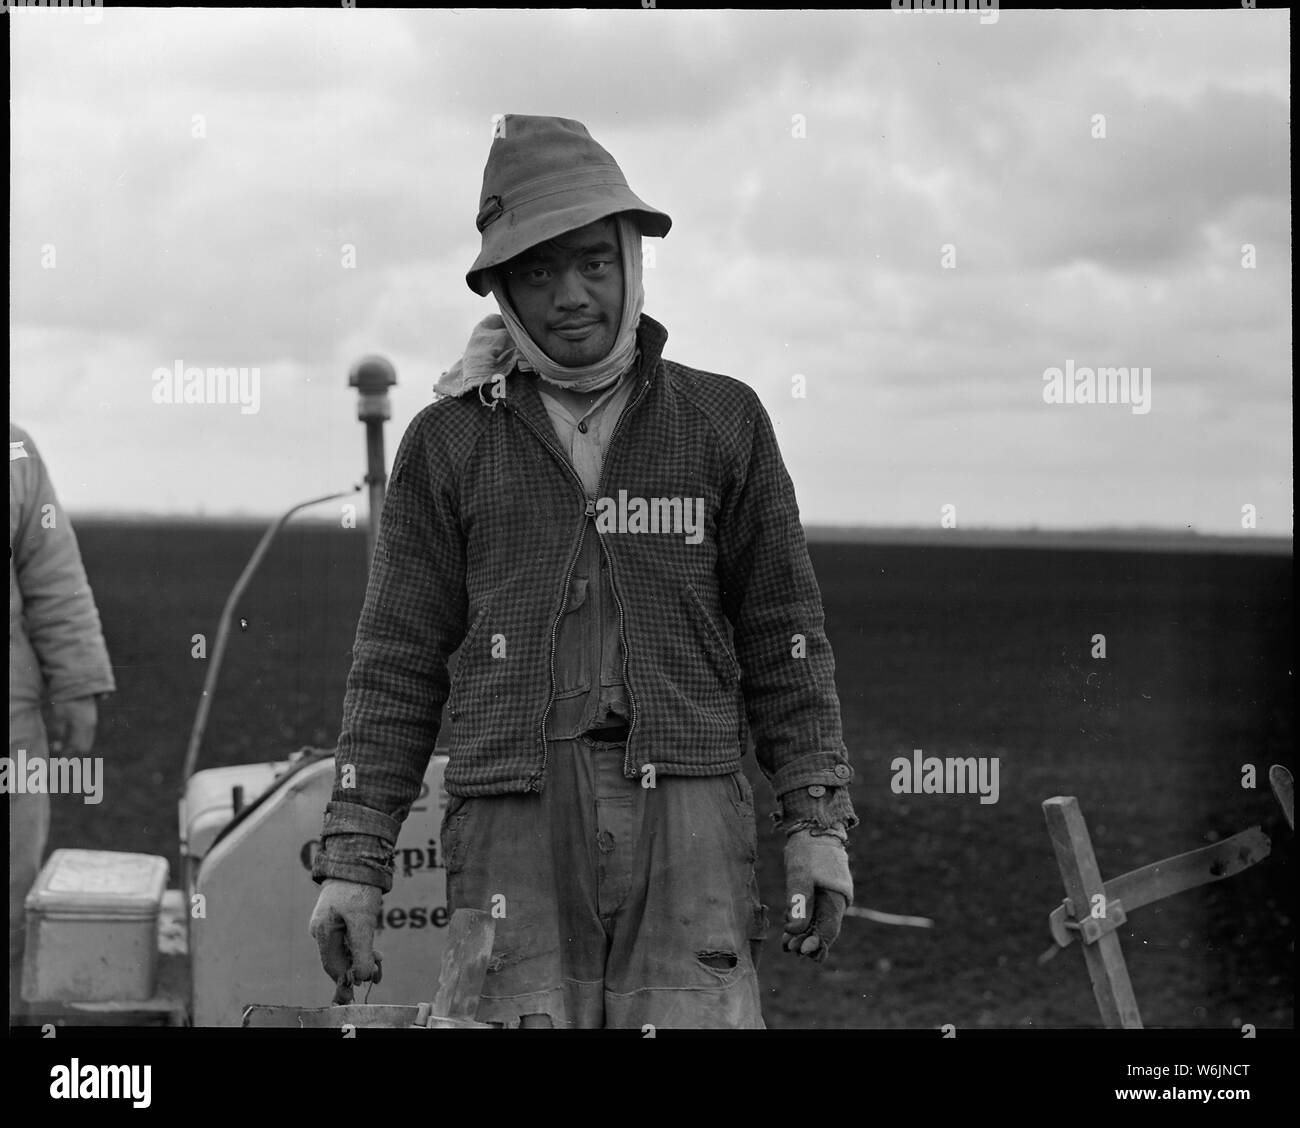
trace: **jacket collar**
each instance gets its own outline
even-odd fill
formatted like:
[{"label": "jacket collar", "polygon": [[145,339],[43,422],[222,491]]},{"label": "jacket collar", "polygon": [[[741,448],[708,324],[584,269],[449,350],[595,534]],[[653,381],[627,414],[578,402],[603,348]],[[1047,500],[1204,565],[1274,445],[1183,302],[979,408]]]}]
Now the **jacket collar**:
[{"label": "jacket collar", "polygon": [[[523,373],[516,368],[511,372],[504,401],[532,423],[548,439],[553,437],[552,424],[536,387],[538,377],[533,373]],[[668,336],[666,327],[642,312],[637,331],[639,357],[635,378],[638,383],[655,383],[658,378],[663,349]]]}]

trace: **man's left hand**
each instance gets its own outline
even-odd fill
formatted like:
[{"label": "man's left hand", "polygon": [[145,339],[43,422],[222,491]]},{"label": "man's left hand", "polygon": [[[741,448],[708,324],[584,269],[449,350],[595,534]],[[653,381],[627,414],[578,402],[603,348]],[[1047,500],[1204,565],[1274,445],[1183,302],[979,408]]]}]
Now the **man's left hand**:
[{"label": "man's left hand", "polygon": [[75,755],[87,754],[93,747],[97,724],[97,707],[95,698],[90,696],[76,699],[52,703],[49,710],[49,744],[51,752],[57,755],[66,752]]},{"label": "man's left hand", "polygon": [[840,931],[844,912],[853,899],[853,886],[845,845],[833,834],[813,835],[809,829],[802,829],[788,836],[785,848],[786,885],[787,889],[786,916],[782,945],[785,950],[822,962]]}]

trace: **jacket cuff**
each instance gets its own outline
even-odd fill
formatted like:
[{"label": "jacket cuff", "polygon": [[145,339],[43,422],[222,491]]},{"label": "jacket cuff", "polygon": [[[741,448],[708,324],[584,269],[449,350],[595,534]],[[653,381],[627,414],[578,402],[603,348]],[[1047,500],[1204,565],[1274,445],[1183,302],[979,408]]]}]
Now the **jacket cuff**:
[{"label": "jacket cuff", "polygon": [[53,681],[49,684],[48,696],[51,703],[61,703],[91,697],[98,697],[116,692],[115,681],[111,675],[104,676],[72,683]]},{"label": "jacket cuff", "polygon": [[327,879],[337,879],[377,886],[386,894],[392,889],[394,849],[389,841],[376,836],[361,834],[333,834],[325,838],[322,848],[313,860],[312,879],[318,884]]},{"label": "jacket cuff", "polygon": [[803,755],[786,764],[773,774],[769,781],[775,794],[781,796],[792,790],[817,785],[828,787],[841,787],[850,783],[854,775],[853,769],[842,753],[828,752],[818,752]]},{"label": "jacket cuff", "polygon": [[773,815],[774,823],[788,834],[800,829],[828,830],[837,825],[844,830],[854,829],[859,823],[846,786],[813,785],[807,788],[799,788],[779,796],[780,810]]},{"label": "jacket cuff", "polygon": [[400,834],[401,821],[372,808],[359,804],[341,801],[332,801],[327,804],[322,833],[322,839],[327,841],[331,836],[360,834],[386,839],[389,844],[395,844]]}]

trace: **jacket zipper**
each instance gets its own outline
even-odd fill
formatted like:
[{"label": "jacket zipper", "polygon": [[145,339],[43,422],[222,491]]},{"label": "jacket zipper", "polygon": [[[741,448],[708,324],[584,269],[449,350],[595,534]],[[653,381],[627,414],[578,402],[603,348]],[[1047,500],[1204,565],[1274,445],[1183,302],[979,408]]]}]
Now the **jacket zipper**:
[{"label": "jacket zipper", "polygon": [[[572,571],[581,550],[582,537],[586,532],[586,521],[595,515],[595,498],[587,497],[585,485],[569,460],[526,416],[509,403],[508,410],[512,410],[529,428],[577,482],[584,501],[583,526],[566,570],[560,609],[553,621],[549,652],[550,689],[540,728],[542,767],[533,777],[534,784],[544,775],[548,757],[546,725],[554,700],[555,671],[554,661],[558,630],[567,602]],[[620,637],[624,652],[624,680],[632,713],[625,752],[624,771],[626,776],[630,759],[632,733],[636,723],[637,709],[627,670],[628,649],[624,625],[623,607],[614,584],[612,559],[600,538],[602,552],[610,562],[610,586],[619,610]],[[598,469],[597,496],[601,494],[604,467],[609,452],[625,418],[645,394],[650,384],[646,379],[637,394],[621,414],[602,453]],[[499,403],[508,404],[504,397]],[[596,676],[599,681],[599,663]]]},{"label": "jacket zipper", "polygon": [[[532,778],[533,790],[541,790],[537,785],[544,775],[548,758],[548,747],[546,737],[546,724],[554,702],[555,668],[554,661],[558,630],[568,599],[570,581],[573,568],[581,551],[582,538],[586,531],[586,516],[584,512],[583,523],[565,573],[560,608],[553,622],[550,642],[549,657],[550,686],[547,703],[542,716],[539,736],[542,758],[541,768]],[[523,414],[516,411],[517,415],[552,453],[569,471],[577,482],[585,504],[585,511],[594,511],[594,502],[587,498],[581,478],[562,454]]]},{"label": "jacket zipper", "polygon": [[[625,618],[623,606],[615,582],[612,556],[604,542],[604,538],[597,533],[602,553],[608,562],[610,589],[618,609],[620,637],[623,650],[623,666],[624,682],[632,715],[630,720],[625,748],[624,772],[625,778],[630,770],[632,741],[637,719],[637,707],[628,672],[629,649],[625,631]],[[649,386],[649,380],[643,382],[641,389],[621,414],[602,453],[598,469],[597,496],[603,496],[603,472],[607,457],[623,421],[644,395]],[[594,500],[589,499],[588,511],[594,515]],[[600,676],[597,663],[597,681]]]}]

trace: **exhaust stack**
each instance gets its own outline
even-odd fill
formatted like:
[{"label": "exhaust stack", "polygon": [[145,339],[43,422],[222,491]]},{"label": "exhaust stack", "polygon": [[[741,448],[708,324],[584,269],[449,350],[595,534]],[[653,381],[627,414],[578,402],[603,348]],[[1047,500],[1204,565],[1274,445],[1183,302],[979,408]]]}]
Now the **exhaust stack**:
[{"label": "exhaust stack", "polygon": [[367,470],[365,481],[369,488],[369,522],[367,534],[368,559],[373,559],[386,488],[386,476],[383,430],[385,422],[392,417],[388,389],[397,383],[394,366],[385,358],[372,355],[363,358],[353,366],[349,376],[349,386],[359,388],[358,419],[366,424]]}]

